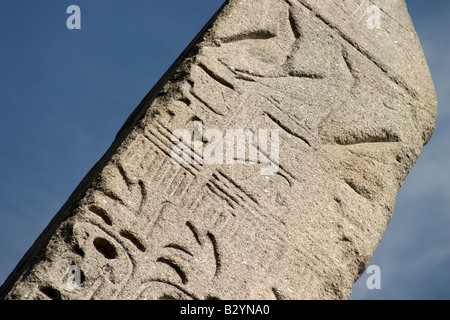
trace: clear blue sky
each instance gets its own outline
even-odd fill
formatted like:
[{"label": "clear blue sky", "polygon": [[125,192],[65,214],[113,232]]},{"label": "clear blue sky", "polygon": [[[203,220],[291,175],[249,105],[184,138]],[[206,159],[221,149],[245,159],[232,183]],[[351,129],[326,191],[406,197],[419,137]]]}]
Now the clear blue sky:
[{"label": "clear blue sky", "polygon": [[[72,1],[41,1],[1,0],[0,5],[0,285],[89,170],[108,148],[122,124],[146,94],[219,7],[224,0]],[[437,130],[398,195],[394,216],[370,264],[377,264],[381,270],[381,290],[368,290],[365,284],[367,273],[355,284],[351,299],[450,299],[450,109],[450,41],[449,30],[450,0],[407,0],[408,7],[428,60],[436,87],[440,107]],[[82,13],[81,30],[67,30],[66,25],[66,8],[73,3],[79,5]]]}]

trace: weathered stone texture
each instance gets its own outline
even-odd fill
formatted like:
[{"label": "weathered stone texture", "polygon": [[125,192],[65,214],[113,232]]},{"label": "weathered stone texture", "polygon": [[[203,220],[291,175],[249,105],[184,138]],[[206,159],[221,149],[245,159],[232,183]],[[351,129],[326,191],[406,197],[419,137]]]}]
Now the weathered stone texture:
[{"label": "weathered stone texture", "polygon": [[[345,299],[350,295],[351,287],[369,261],[392,215],[397,191],[433,132],[436,119],[436,101],[432,80],[417,36],[403,0],[371,1],[381,9],[381,29],[368,29],[362,1],[282,0],[234,0],[227,2],[129,118],[110,149],[86,177],[4,284],[0,297],[10,299],[148,299],[171,298],[184,299]],[[174,164],[169,157],[174,145],[170,134],[179,129],[193,131],[194,121],[201,121],[204,129],[279,129],[279,167],[275,175],[260,175],[263,164]],[[73,290],[67,286],[69,265],[77,265],[81,271],[81,287]]]}]

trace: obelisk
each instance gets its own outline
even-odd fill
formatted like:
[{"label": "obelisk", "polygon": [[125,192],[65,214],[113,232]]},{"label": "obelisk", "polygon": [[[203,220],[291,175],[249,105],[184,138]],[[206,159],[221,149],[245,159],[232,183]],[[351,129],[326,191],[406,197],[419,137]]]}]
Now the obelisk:
[{"label": "obelisk", "polygon": [[111,147],[87,175],[19,263],[0,290],[1,299],[347,299],[353,283],[365,269],[391,218],[397,192],[434,130],[437,110],[434,87],[420,43],[403,0],[356,1],[288,0],[231,0],[226,2],[139,105],[122,127]]}]

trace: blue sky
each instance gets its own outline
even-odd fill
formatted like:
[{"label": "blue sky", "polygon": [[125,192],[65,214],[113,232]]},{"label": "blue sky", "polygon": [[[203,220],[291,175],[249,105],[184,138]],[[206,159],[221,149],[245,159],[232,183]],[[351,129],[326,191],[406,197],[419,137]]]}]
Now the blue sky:
[{"label": "blue sky", "polygon": [[[4,281],[26,251],[31,245],[89,170],[108,148],[123,123],[146,94],[220,6],[223,0],[79,1],[45,1],[1,0],[0,8],[0,285]],[[450,137],[450,80],[450,41],[449,31],[450,0],[407,0],[409,11],[421,40],[435,82],[439,105],[439,118],[435,134],[399,192],[393,218],[370,264],[379,265],[381,272],[381,290],[369,290],[366,286],[367,273],[354,286],[351,299],[450,299],[450,150],[448,141]],[[66,25],[66,7],[76,3],[81,9],[81,30],[67,30]]]}]

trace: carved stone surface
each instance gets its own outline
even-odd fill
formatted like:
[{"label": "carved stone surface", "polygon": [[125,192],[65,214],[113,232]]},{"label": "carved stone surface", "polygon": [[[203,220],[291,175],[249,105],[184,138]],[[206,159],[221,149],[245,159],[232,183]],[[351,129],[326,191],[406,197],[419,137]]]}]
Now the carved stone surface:
[{"label": "carved stone surface", "polygon": [[[110,149],[89,173],[27,253],[2,287],[0,297],[10,299],[347,299],[353,283],[365,268],[381,238],[392,214],[397,191],[434,130],[437,106],[433,85],[421,47],[403,0],[371,1],[380,9],[381,25],[369,29],[361,1],[281,0],[231,0],[224,5],[141,103],[122,128]],[[198,150],[204,150],[215,141],[194,131],[195,123],[201,123],[203,131],[214,129],[224,133],[231,129],[243,129],[256,134],[260,128],[279,133],[278,160],[260,148],[258,163],[236,158],[236,163],[204,163]],[[172,133],[184,129],[198,139],[182,150],[194,161],[176,163],[170,157],[177,144]],[[268,165],[274,167],[273,174],[260,174]],[[78,269],[79,283],[72,282]]]}]

